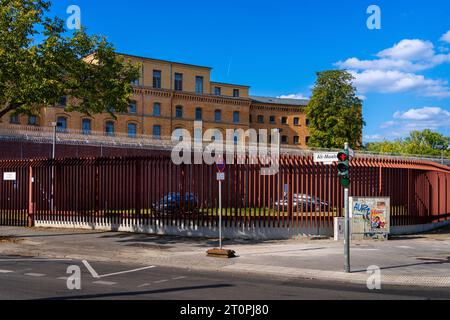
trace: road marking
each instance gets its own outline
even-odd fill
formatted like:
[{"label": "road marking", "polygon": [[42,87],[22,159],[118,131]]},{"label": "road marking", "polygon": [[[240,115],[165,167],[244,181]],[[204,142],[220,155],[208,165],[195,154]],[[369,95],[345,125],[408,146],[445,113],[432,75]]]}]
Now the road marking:
[{"label": "road marking", "polygon": [[145,283],[143,284],[138,286],[139,288],[144,287],[150,286],[150,284],[149,283]]},{"label": "road marking", "polygon": [[408,246],[398,246],[395,248],[406,249],[414,249],[412,247]]},{"label": "road marking", "polygon": [[154,281],[155,284],[158,284],[167,282],[170,280],[165,280],[167,279],[164,280]]},{"label": "road marking", "polygon": [[179,276],[181,277],[175,277],[171,279],[173,280],[179,280],[187,278],[186,276]]},{"label": "road marking", "polygon": [[68,277],[60,277],[56,279],[61,280],[66,280],[64,281],[68,280]]},{"label": "road marking", "polygon": [[0,273],[4,274],[9,273],[14,273],[14,271],[8,270],[0,270]]},{"label": "road marking", "polygon": [[113,273],[103,275],[99,275],[89,263],[85,260],[82,260],[83,263],[89,271],[93,277],[94,278],[98,279],[117,275],[129,273],[141,271],[153,268],[155,268],[155,266],[151,266],[135,269],[129,270]]},{"label": "road marking", "polygon": [[43,277],[47,276],[45,274],[33,273],[27,273],[24,275],[34,277]]},{"label": "road marking", "polygon": [[102,281],[97,281],[92,283],[96,284],[105,285],[111,286],[117,284],[116,282]]}]

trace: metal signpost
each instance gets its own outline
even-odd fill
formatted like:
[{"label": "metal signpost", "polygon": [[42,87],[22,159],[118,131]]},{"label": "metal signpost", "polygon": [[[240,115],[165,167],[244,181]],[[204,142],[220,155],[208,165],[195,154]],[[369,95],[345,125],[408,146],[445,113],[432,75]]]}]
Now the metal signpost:
[{"label": "metal signpost", "polygon": [[219,249],[221,250],[223,249],[222,240],[222,183],[225,179],[225,172],[224,174],[225,168],[225,164],[222,157],[220,157],[217,161],[217,179],[219,183]]},{"label": "metal signpost", "polygon": [[341,185],[344,187],[344,200],[345,214],[344,241],[344,245],[345,267],[344,265],[345,272],[349,273],[351,272],[350,261],[350,222],[349,199],[349,192],[350,180],[349,167],[350,161],[354,156],[354,151],[349,148],[349,144],[345,142],[345,148],[343,152],[338,153],[338,174],[341,179],[340,180]]}]

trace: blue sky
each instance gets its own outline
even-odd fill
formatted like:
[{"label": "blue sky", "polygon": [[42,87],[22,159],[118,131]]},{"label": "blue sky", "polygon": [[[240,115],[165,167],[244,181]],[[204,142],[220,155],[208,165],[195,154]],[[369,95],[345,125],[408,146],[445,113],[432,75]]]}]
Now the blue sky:
[{"label": "blue sky", "polygon": [[[265,1],[261,0],[219,1],[168,1],[136,0],[132,1],[80,0],[53,0],[52,14],[65,18],[68,5],[78,5],[81,9],[82,24],[92,33],[105,35],[120,52],[213,67],[212,80],[250,85],[252,95],[308,97],[315,80],[315,72],[335,68],[346,68],[356,76],[355,85],[364,101],[364,115],[367,125],[364,130],[364,142],[405,136],[410,130],[430,128],[450,136],[450,0],[413,1],[409,0],[382,1],[378,0],[317,1]],[[365,24],[369,16],[365,11],[373,3],[381,8],[381,30],[369,30]]]}]

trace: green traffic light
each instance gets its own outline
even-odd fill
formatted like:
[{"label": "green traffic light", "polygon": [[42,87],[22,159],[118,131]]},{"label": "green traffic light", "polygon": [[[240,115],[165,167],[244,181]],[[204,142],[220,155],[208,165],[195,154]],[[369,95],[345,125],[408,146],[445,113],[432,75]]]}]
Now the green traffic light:
[{"label": "green traffic light", "polygon": [[350,186],[351,183],[349,178],[341,178],[340,182],[343,187],[347,187]]}]

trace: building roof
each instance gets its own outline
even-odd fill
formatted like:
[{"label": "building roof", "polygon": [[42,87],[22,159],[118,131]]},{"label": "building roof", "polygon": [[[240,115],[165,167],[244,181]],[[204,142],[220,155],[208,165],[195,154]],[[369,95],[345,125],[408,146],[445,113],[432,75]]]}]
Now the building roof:
[{"label": "building roof", "polygon": [[254,96],[250,96],[251,100],[258,103],[271,104],[286,105],[305,106],[309,103],[309,99],[292,99],[282,98],[268,97]]},{"label": "building roof", "polygon": [[152,58],[148,57],[140,56],[129,54],[121,53],[117,53],[118,55],[122,55],[122,56],[135,58],[152,61],[178,65],[185,66],[201,68],[205,69],[212,70],[212,68],[207,66],[196,65],[192,64],[185,63],[172,61],[159,59]]}]

